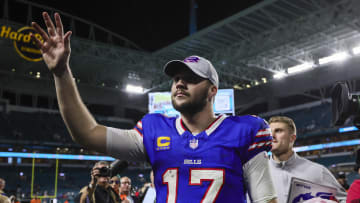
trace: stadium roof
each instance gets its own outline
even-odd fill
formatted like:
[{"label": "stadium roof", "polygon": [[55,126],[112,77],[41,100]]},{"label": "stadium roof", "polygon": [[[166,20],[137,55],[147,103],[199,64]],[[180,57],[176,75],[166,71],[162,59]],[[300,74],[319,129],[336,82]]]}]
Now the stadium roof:
[{"label": "stadium roof", "polygon": [[273,79],[274,74],[281,73],[288,73],[288,68],[305,63],[313,63],[317,66],[319,58],[341,51],[349,52],[351,47],[359,43],[359,15],[356,11],[359,7],[359,1],[343,0],[268,0],[260,3],[207,28],[200,31],[169,46],[155,52],[154,55],[169,60],[173,58],[182,58],[190,54],[196,54],[208,57],[214,62],[215,66],[220,73],[221,82],[222,86],[244,88],[248,85],[253,86]]},{"label": "stadium roof", "polygon": [[[170,59],[180,59],[190,55],[201,55],[210,59],[218,70],[220,77],[220,88],[246,89],[274,81],[274,74],[295,75],[289,68],[300,67],[310,64],[310,69],[314,70],[326,67],[318,60],[336,53],[344,53],[348,56],[356,55],[352,50],[359,42],[360,20],[359,16],[360,2],[355,0],[265,0],[230,17],[197,32],[157,51],[151,53],[143,50],[135,43],[98,25],[59,10],[22,0],[11,1],[5,0],[0,11],[1,23],[16,26],[27,25],[33,20],[39,21],[40,11],[59,12],[63,17],[63,21],[67,29],[75,30],[75,35],[72,41],[72,56],[71,65],[80,83],[86,83],[114,88],[123,88],[126,84],[131,83],[142,85],[149,91],[168,90],[170,82],[162,73],[162,66]],[[0,73],[15,75],[26,75],[30,72],[40,71],[42,76],[51,78],[43,64],[23,61],[15,54],[10,53],[12,46],[9,40],[1,39],[1,47]],[[23,11],[22,18],[8,14],[14,8]],[[16,66],[16,73],[11,72]],[[88,29],[78,29],[84,26]]]}]

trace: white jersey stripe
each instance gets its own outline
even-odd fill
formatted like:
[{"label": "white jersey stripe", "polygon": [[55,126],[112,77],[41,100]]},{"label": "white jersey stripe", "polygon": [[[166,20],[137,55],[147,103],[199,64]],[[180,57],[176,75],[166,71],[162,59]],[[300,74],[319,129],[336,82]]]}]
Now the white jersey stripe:
[{"label": "white jersey stripe", "polygon": [[261,142],[255,143],[250,146],[248,150],[252,150],[256,148],[259,148],[265,145],[267,146],[272,144],[272,141],[263,141]]},{"label": "white jersey stripe", "polygon": [[136,125],[138,128],[142,130],[142,122],[140,121],[138,121]]},{"label": "white jersey stripe", "polygon": [[266,128],[268,129],[259,130],[256,135],[256,137],[261,137],[269,135],[271,135],[271,131],[270,128]]},{"label": "white jersey stripe", "polygon": [[213,123],[212,124],[209,128],[205,131],[208,136],[217,129],[218,126],[225,120],[227,116],[224,114],[218,116],[220,117]]},{"label": "white jersey stripe", "polygon": [[176,120],[176,128],[180,136],[181,135],[185,132],[185,131],[182,126],[181,121],[181,117],[178,117]]},{"label": "white jersey stripe", "polygon": [[[222,115],[220,115],[216,121],[209,126],[209,128],[205,130],[206,134],[209,135],[217,129],[217,127],[228,117],[224,114]],[[181,122],[181,117],[178,117],[176,120],[176,128],[179,134],[182,135],[185,131],[185,130],[182,125]]]}]

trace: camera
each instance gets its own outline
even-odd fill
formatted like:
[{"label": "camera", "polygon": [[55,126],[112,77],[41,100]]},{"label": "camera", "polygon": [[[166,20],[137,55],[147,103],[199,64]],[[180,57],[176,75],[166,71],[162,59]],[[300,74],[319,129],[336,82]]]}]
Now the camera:
[{"label": "camera", "polygon": [[99,176],[102,177],[109,177],[111,174],[111,172],[109,168],[107,167],[101,167],[103,168],[99,168],[99,174],[100,172]]},{"label": "camera", "polygon": [[120,173],[125,170],[128,166],[129,165],[127,161],[123,160],[118,160],[118,159],[111,163],[109,167],[104,166],[106,167],[97,168],[99,171],[99,177],[111,177]]},{"label": "camera", "polygon": [[332,118],[334,126],[339,126],[344,125],[345,122],[349,120],[357,127],[360,128],[360,96],[358,95],[351,95],[350,92],[349,85],[345,82],[338,82],[333,85],[331,92],[332,104]]}]

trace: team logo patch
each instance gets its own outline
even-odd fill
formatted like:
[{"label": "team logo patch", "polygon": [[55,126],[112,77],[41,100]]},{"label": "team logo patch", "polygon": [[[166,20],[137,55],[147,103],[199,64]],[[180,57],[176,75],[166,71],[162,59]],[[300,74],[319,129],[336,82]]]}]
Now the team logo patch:
[{"label": "team logo patch", "polygon": [[190,140],[189,143],[189,147],[192,149],[196,149],[198,146],[198,139],[194,138]]},{"label": "team logo patch", "polygon": [[157,137],[156,148],[157,151],[164,150],[169,150],[170,148],[170,144],[171,138],[168,136],[159,136],[161,137]]},{"label": "team logo patch", "polygon": [[188,57],[184,59],[184,62],[188,62],[197,63],[200,59],[200,58],[193,56],[189,57]]}]

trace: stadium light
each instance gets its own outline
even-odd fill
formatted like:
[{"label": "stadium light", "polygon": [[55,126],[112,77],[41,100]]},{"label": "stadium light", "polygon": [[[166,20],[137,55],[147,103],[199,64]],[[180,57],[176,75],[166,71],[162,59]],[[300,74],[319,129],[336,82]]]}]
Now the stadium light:
[{"label": "stadium light", "polygon": [[341,133],[349,132],[354,131],[358,131],[359,129],[355,126],[349,126],[347,127],[339,128],[338,132]]},{"label": "stadium light", "polygon": [[293,66],[288,68],[288,73],[291,74],[304,71],[312,68],[313,66],[314,68],[314,63],[310,62],[307,62],[299,65]]},{"label": "stadium light", "polygon": [[263,77],[260,79],[264,82],[262,83],[267,83],[267,78]]},{"label": "stadium light", "polygon": [[144,93],[144,88],[141,86],[137,86],[128,84],[126,87],[126,91],[128,92],[135,93]]},{"label": "stadium light", "polygon": [[278,72],[280,73],[276,73],[273,77],[275,78],[273,79],[279,79],[284,78],[287,74],[283,72]]},{"label": "stadium light", "polygon": [[232,87],[235,89],[242,90],[244,88],[237,84]]},{"label": "stadium light", "polygon": [[355,46],[352,50],[353,54],[356,55],[360,54],[360,46],[356,47]]},{"label": "stadium light", "polygon": [[345,52],[341,52],[325,57],[319,59],[319,64],[322,65],[337,61],[341,61],[346,59],[350,57],[350,56],[347,52],[343,51]]}]

